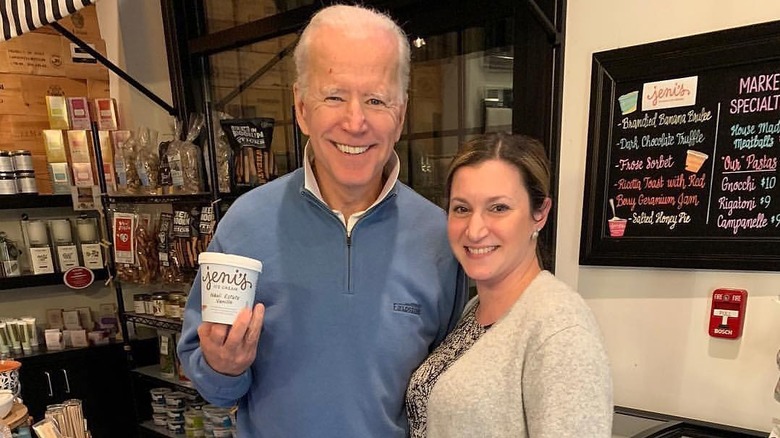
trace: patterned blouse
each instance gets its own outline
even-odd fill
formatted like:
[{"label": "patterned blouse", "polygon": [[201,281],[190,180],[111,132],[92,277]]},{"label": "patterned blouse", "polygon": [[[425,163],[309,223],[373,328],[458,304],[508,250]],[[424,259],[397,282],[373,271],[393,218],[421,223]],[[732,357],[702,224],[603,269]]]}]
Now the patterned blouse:
[{"label": "patterned blouse", "polygon": [[406,409],[408,417],[411,438],[425,438],[427,429],[427,406],[430,394],[439,377],[443,373],[479,339],[487,330],[490,326],[482,326],[477,323],[475,315],[478,305],[474,305],[463,316],[455,328],[424,362],[418,368],[411,377],[406,396]]}]

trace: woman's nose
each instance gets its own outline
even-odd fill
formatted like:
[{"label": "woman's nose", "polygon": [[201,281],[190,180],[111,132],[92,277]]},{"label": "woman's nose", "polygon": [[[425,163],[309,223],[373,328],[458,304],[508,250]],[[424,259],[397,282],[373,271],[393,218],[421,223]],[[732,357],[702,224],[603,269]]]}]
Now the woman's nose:
[{"label": "woman's nose", "polygon": [[468,238],[472,241],[477,241],[483,238],[488,234],[488,230],[484,221],[480,213],[474,212],[470,217],[468,221],[466,233]]}]

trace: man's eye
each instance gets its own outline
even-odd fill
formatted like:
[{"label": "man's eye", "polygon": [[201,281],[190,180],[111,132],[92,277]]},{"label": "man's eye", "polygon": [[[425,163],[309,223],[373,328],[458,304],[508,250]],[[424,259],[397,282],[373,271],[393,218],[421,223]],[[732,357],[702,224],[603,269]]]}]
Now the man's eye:
[{"label": "man's eye", "polygon": [[323,100],[330,102],[342,102],[344,101],[341,97],[337,96],[328,96]]},{"label": "man's eye", "polygon": [[385,102],[379,99],[375,98],[371,98],[366,102],[370,105],[375,106],[382,105],[380,106],[385,106]]}]

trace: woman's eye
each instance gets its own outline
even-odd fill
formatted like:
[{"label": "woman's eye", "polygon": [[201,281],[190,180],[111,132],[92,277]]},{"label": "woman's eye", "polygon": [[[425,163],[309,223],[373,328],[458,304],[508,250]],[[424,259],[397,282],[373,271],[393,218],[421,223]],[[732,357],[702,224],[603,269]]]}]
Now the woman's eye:
[{"label": "woman's eye", "polygon": [[454,214],[463,214],[467,212],[468,211],[466,207],[462,206],[454,206],[451,208],[451,212]]},{"label": "woman's eye", "polygon": [[504,212],[509,210],[509,208],[507,205],[503,204],[497,204],[491,207],[491,209],[492,211],[497,212]]}]

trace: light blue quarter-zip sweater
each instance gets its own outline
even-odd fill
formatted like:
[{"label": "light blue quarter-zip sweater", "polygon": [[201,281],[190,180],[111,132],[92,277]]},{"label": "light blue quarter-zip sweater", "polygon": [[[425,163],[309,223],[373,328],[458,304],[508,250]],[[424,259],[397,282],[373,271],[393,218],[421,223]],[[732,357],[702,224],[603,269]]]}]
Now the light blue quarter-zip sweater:
[{"label": "light blue quarter-zip sweater", "polygon": [[238,429],[240,437],[406,437],[407,429],[403,399],[409,376],[456,323],[465,302],[466,279],[450,251],[446,237],[446,213],[398,181],[388,195],[359,219],[348,238],[344,223],[324,203],[304,188],[304,171],[300,169],[239,197],[220,223],[209,250],[251,257],[264,262],[255,298],[267,307],[256,359],[250,369],[237,378],[219,374],[207,365],[198,344],[197,328],[201,322],[200,282],[194,282],[184,315],[184,329],[177,349],[185,372],[200,393],[211,403],[222,405],[238,404]]}]

